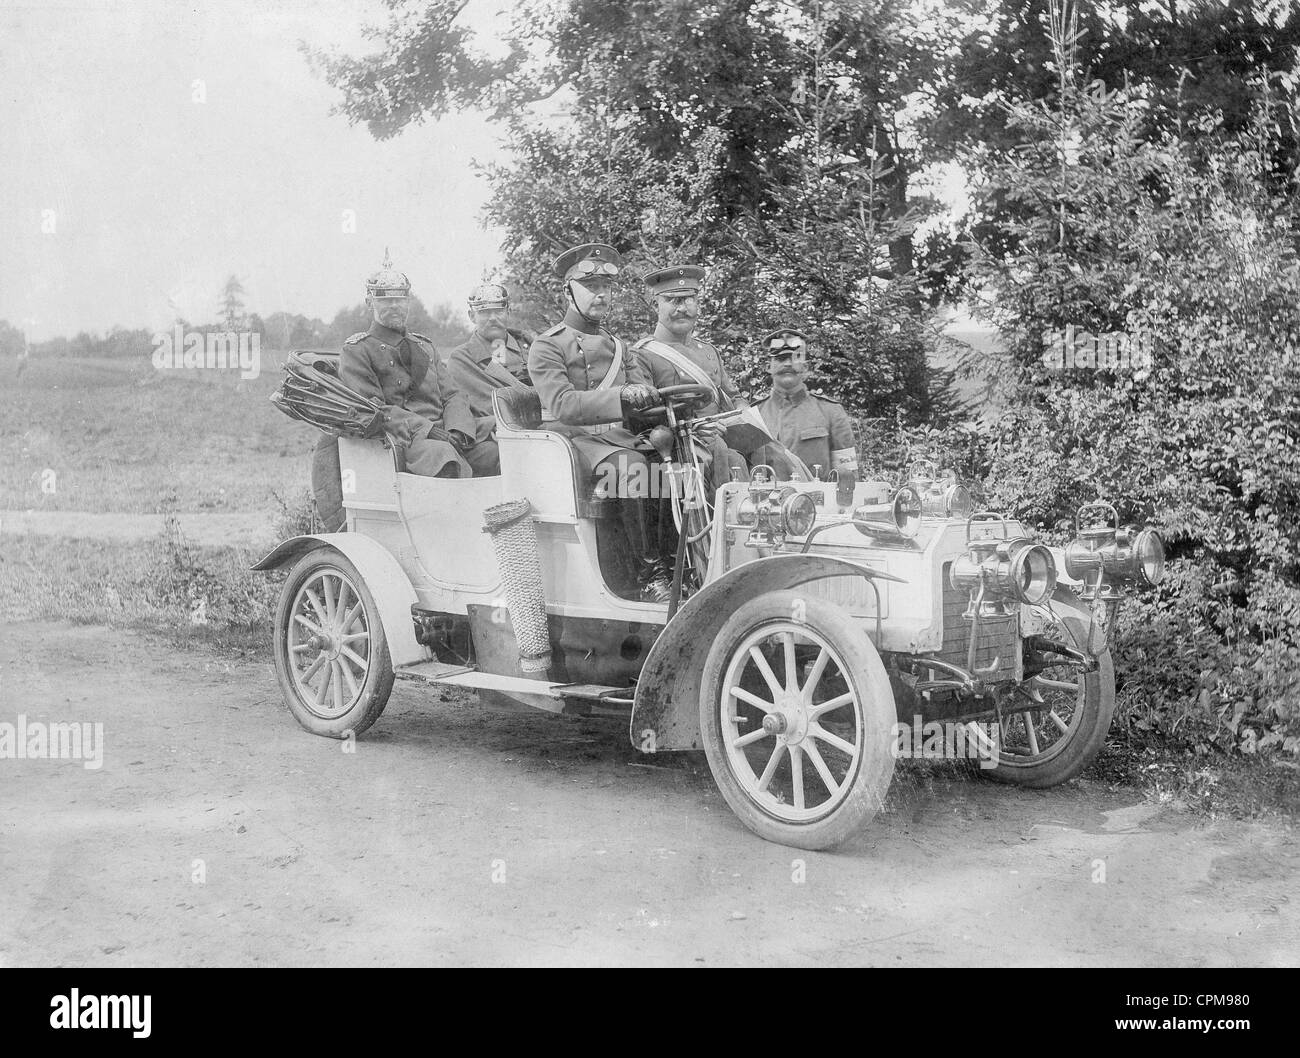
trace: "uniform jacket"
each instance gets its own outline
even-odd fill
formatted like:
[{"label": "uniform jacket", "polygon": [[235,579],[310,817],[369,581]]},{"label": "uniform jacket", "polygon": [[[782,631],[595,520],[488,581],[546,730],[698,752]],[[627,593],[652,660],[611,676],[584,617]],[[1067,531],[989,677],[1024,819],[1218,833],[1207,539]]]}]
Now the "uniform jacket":
[{"label": "uniform jacket", "polygon": [[[561,323],[538,336],[529,347],[528,369],[541,403],[544,426],[568,436],[589,472],[603,459],[619,451],[637,447],[637,437],[622,424],[621,386],[631,383],[651,384],[630,349],[624,345],[622,362],[609,388],[597,389],[613,361],[616,346],[612,335],[590,324],[572,308]],[[618,424],[597,433],[581,428],[601,424]]]},{"label": "uniform jacket", "polygon": [[[717,349],[709,343],[690,337],[680,343],[660,324],[650,338],[668,345],[685,356],[703,370],[710,380],[724,395],[723,407],[729,408],[747,403],[739,394],[728,374]],[[636,346],[636,354],[643,371],[647,373],[656,388],[690,383],[695,381],[682,373],[662,357],[643,347],[643,343],[650,339],[642,339]],[[698,415],[709,415],[720,411],[718,403],[711,402],[698,410]]]},{"label": "uniform jacket", "polygon": [[856,443],[851,420],[841,405],[834,400],[816,396],[803,388],[788,396],[777,390],[755,405],[772,434],[811,468],[820,464],[823,479],[836,467],[831,454],[848,450],[853,452],[853,464],[856,468]]},{"label": "uniform jacket", "polygon": [[447,365],[453,382],[465,395],[475,420],[476,440],[483,440],[493,435],[496,421],[492,405],[492,390],[500,388],[526,388],[532,382],[519,380],[512,364],[517,364],[527,380],[525,352],[518,339],[524,337],[517,332],[510,332],[511,337],[506,346],[506,364],[499,363],[494,357],[490,345],[476,332],[468,341],[454,348],[447,359]]},{"label": "uniform jacket", "polygon": [[367,332],[356,334],[345,340],[338,371],[341,381],[363,395],[377,400],[390,407],[389,430],[403,445],[427,435],[430,428],[436,426],[448,431],[458,431],[471,438],[475,438],[475,423],[467,400],[454,383],[447,367],[428,338],[413,332],[395,331],[375,321]]}]

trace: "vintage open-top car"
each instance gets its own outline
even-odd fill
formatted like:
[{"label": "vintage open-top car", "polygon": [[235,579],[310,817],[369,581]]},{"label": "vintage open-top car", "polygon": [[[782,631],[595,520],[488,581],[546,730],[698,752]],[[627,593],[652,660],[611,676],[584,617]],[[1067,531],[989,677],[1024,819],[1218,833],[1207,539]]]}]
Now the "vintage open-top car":
[{"label": "vintage open-top car", "polygon": [[[293,537],[277,546],[256,568],[289,567],[275,621],[275,666],[289,709],[306,729],[332,738],[359,734],[380,718],[395,678],[477,689],[483,697],[567,714],[627,718],[632,744],[643,753],[703,749],[720,792],[747,827],[768,840],[810,849],[833,847],[880,809],[894,770],[896,725],[941,721],[968,732],[992,778],[1035,787],[1053,786],[1078,774],[1102,747],[1116,698],[1106,631],[1127,587],[1163,576],[1163,545],[1154,530],[1125,530],[1105,503],[1080,510],[1075,541],[1063,550],[1035,543],[1017,520],[971,510],[966,489],[928,474],[902,486],[858,481],[850,500],[833,481],[777,481],[766,466],[706,497],[692,435],[702,386],[668,388],[651,441],[663,454],[680,541],[671,602],[640,602],[618,519],[581,473],[569,440],[543,427],[537,395],[521,389],[496,392],[501,476],[464,479],[427,478],[403,472],[399,453],[380,438],[340,437],[346,531]],[[330,357],[304,361],[328,375]]]}]

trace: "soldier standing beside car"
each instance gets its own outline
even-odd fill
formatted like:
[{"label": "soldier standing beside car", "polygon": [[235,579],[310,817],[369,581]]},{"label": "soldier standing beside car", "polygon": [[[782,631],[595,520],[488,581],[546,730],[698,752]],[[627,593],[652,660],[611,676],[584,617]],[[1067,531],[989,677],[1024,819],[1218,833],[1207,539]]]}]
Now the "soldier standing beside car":
[{"label": "soldier standing beside car", "polygon": [[384,429],[393,445],[403,451],[407,473],[433,477],[489,476],[499,473],[498,451],[494,440],[476,441],[475,421],[466,398],[457,388],[448,369],[428,337],[405,329],[410,301],[410,281],[404,274],[392,269],[386,257],[383,267],[366,281],[367,305],[374,315],[370,330],[353,335],[344,342],[339,371],[340,381],[362,395],[384,404]]},{"label": "soldier standing beside car", "polygon": [[768,353],[773,388],[769,396],[755,405],[772,434],[824,480],[834,469],[838,482],[837,497],[842,507],[851,501],[857,474],[856,443],[852,422],[839,402],[810,393],[806,387],[808,340],[804,334],[790,327],[783,327],[771,332],[761,340]]},{"label": "soldier standing beside car", "polygon": [[531,340],[522,332],[509,329],[506,324],[509,307],[509,296],[504,285],[489,283],[478,287],[468,296],[469,312],[476,328],[470,338],[449,353],[447,363],[453,382],[465,394],[475,421],[475,439],[481,443],[495,436],[496,420],[492,402],[492,391],[499,388],[529,388],[532,384],[527,369],[527,350]]},{"label": "soldier standing beside car", "polygon": [[614,283],[624,264],[621,255],[609,245],[591,243],[570,247],[555,260],[555,273],[564,283],[567,311],[561,323],[538,336],[529,347],[528,368],[541,402],[543,426],[569,437],[587,481],[603,466],[610,466],[615,480],[615,501],[630,545],[641,599],[665,603],[670,595],[669,558],[662,553],[650,499],[636,493],[650,481],[647,446],[623,424],[627,414],[657,404],[660,398],[625,343],[599,326],[612,309]]}]

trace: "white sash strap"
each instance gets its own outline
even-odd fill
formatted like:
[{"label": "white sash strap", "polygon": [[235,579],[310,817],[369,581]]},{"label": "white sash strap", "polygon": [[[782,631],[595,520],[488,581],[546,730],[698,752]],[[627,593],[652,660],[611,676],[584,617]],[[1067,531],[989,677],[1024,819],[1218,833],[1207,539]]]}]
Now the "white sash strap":
[{"label": "white sash strap", "polygon": [[[610,366],[605,375],[594,390],[604,390],[612,388],[620,371],[623,366],[626,346],[622,340],[611,335],[614,347]],[[622,422],[578,425],[572,427],[590,435],[598,435],[622,427]],[[543,425],[548,425],[558,420],[546,420]]]},{"label": "white sash strap", "polygon": [[664,359],[679,372],[698,384],[708,387],[713,392],[715,404],[721,402],[718,388],[703,369],[687,357],[663,342],[652,338],[647,338],[638,343],[636,348],[646,350]]}]

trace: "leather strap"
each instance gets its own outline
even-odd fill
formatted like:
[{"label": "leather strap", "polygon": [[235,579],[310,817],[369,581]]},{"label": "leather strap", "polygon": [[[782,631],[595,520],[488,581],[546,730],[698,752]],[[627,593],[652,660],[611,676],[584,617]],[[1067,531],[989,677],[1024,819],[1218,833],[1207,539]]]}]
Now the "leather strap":
[{"label": "leather strap", "polygon": [[706,386],[714,393],[714,403],[721,403],[719,390],[704,370],[687,357],[663,342],[653,338],[647,338],[638,343],[637,348],[646,350],[664,359],[682,374],[699,384]]}]

